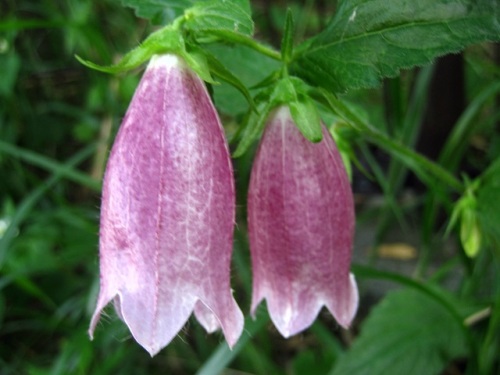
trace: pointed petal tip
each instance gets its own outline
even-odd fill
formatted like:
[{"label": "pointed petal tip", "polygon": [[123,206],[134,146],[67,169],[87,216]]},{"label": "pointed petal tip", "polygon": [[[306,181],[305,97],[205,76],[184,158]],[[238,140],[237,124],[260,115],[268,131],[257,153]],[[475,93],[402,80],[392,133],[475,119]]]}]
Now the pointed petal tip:
[{"label": "pointed petal tip", "polygon": [[276,320],[271,317],[274,325],[283,338],[288,339],[293,336],[299,334],[309,328],[313,323],[316,318],[318,313],[311,315],[298,312],[293,319],[288,319],[285,321],[281,319],[281,321]]},{"label": "pointed petal tip", "polygon": [[87,332],[89,336],[91,341],[94,339],[94,332],[96,327],[98,323],[100,318],[100,314],[101,310],[100,309],[96,309],[91,319],[91,320],[88,331]]},{"label": "pointed petal tip", "polygon": [[359,300],[359,294],[357,284],[354,275],[350,272],[349,277],[348,289],[344,299],[340,303],[336,303],[331,306],[327,304],[327,307],[340,325],[345,329],[349,329],[350,326],[356,314],[358,308]]},{"label": "pointed petal tip", "polygon": [[149,346],[143,345],[139,343],[150,355],[151,357],[152,358],[160,352],[163,347],[153,346]]},{"label": "pointed petal tip", "polygon": [[354,275],[350,272],[346,290],[344,292],[344,298],[334,295],[327,299],[317,299],[316,303],[312,303],[308,306],[300,309],[294,309],[290,306],[285,307],[275,304],[276,296],[257,298],[253,301],[251,309],[251,316],[255,319],[256,307],[265,299],[269,314],[274,326],[283,337],[287,339],[304,331],[310,327],[317,318],[319,313],[323,306],[328,309],[342,328],[349,329],[358,309],[359,295],[356,281]]},{"label": "pointed petal tip", "polygon": [[323,302],[314,303],[306,308],[305,309],[294,307],[286,300],[281,299],[278,295],[270,293],[272,294],[259,299],[252,308],[251,312],[253,317],[255,316],[255,309],[264,299],[266,302],[267,310],[273,324],[282,337],[287,339],[305,330],[310,327],[316,318],[323,305]]},{"label": "pointed petal tip", "polygon": [[244,326],[244,319],[243,314],[239,308],[234,300],[233,300],[235,308],[233,310],[233,315],[234,319],[229,326],[225,324],[221,327],[229,347],[231,350],[237,344],[243,332]]},{"label": "pointed petal tip", "polygon": [[243,331],[244,325],[244,318],[240,308],[239,307],[231,294],[228,294],[226,302],[223,303],[222,314],[219,307],[219,314],[208,304],[201,299],[196,302],[194,309],[194,314],[199,323],[201,324],[208,333],[212,333],[220,329],[221,329],[225,339],[231,349],[236,345]]}]

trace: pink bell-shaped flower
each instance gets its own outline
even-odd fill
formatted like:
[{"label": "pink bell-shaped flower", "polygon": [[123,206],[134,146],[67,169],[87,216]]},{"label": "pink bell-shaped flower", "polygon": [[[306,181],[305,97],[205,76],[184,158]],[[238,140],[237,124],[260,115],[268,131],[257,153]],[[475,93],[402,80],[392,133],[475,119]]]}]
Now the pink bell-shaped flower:
[{"label": "pink bell-shaped flower", "polygon": [[323,125],[323,140],[315,144],[307,140],[296,127],[287,106],[281,106],[272,113],[255,158],[251,176],[248,198],[248,222],[253,271],[252,315],[262,300],[266,299],[272,321],[283,336],[288,337],[308,328],[316,318],[323,305],[327,307],[341,326],[346,327],[350,325],[358,306],[358,291],[353,275],[349,273],[355,220],[352,192],[340,155],[331,136]]},{"label": "pink bell-shaped flower", "polygon": [[229,346],[235,345],[243,330],[243,316],[232,295],[230,287],[230,263],[234,225],[235,197],[232,166],[221,123],[203,82],[177,55],[160,55],[152,58],[137,89],[118,133],[108,161],[103,186],[100,231],[100,291],[95,312],[92,318],[89,332],[92,336],[103,308],[112,300],[120,317],[127,325],[136,341],[153,356],[169,343],[183,327],[193,311],[198,320],[209,333],[221,327]]}]

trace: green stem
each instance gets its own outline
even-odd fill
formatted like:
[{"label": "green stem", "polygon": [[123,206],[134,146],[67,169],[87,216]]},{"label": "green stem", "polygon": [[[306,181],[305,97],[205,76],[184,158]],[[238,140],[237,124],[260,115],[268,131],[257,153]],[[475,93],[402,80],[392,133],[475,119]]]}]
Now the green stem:
[{"label": "green stem", "polygon": [[233,33],[219,32],[215,30],[210,32],[212,35],[219,36],[224,40],[227,41],[243,45],[252,49],[260,53],[273,59],[278,61],[282,61],[282,57],[280,52],[275,50],[272,48],[263,44],[252,38],[244,35]]},{"label": "green stem", "polygon": [[366,123],[353,112],[342,102],[333,95],[322,90],[323,97],[326,99],[330,107],[349,124],[368,138],[374,143],[381,147],[394,156],[400,159],[407,167],[411,169],[424,181],[431,183],[431,177],[445,184],[461,194],[465,189],[463,183],[444,168],[405,146],[398,141],[392,139],[367,123]]},{"label": "green stem", "polygon": [[231,351],[225,342],[220,344],[210,357],[197,372],[196,375],[205,375],[220,374],[234,359],[248,343],[253,336],[266,327],[269,321],[269,316],[266,314],[258,317],[255,320],[249,317],[246,318],[244,326],[245,327],[245,331],[235,346],[234,346]]}]

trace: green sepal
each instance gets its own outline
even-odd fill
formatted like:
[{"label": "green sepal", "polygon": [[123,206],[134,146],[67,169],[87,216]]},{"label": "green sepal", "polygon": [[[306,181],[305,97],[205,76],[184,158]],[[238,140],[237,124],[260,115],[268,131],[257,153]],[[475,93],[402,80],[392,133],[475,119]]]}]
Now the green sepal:
[{"label": "green sepal", "polygon": [[286,77],[278,81],[273,89],[265,90],[260,94],[258,102],[264,103],[257,106],[258,112],[247,114],[246,120],[242,126],[240,141],[233,155],[235,158],[243,155],[265,127],[265,122],[272,109],[283,104],[289,106],[292,117],[294,122],[305,138],[312,142],[320,142],[322,139],[322,131],[320,115],[313,100],[308,95],[309,88],[302,80],[292,77]]},{"label": "green sepal", "polygon": [[239,142],[237,147],[232,156],[235,158],[242,156],[249,148],[262,132],[265,127],[266,121],[271,111],[275,107],[272,101],[267,101],[257,106],[258,111],[254,111],[250,110],[245,119],[246,120],[242,126],[241,138]]},{"label": "green sepal", "polygon": [[248,102],[252,110],[256,110],[255,104],[251,95],[249,91],[243,83],[230,71],[212,54],[206,50],[198,49],[199,52],[203,54],[208,64],[209,69],[212,74],[217,77],[231,85],[241,92]]},{"label": "green sepal", "polygon": [[211,84],[219,84],[211,76],[209,63],[207,60],[206,56],[201,49],[196,48],[192,49],[190,47],[189,51],[182,51],[180,54],[184,59],[188,65],[202,80]]},{"label": "green sepal", "polygon": [[126,54],[117,64],[106,66],[99,65],[75,55],[76,59],[85,66],[100,71],[108,73],[122,73],[136,68],[151,58],[154,54],[173,53],[185,57],[185,48],[184,41],[180,32],[173,26],[169,25],[151,34],[143,43]]},{"label": "green sepal", "polygon": [[322,141],[322,135],[321,122],[319,114],[315,104],[309,96],[309,88],[302,80],[292,77],[285,77],[276,86],[272,99],[275,105],[285,104],[289,106],[292,117],[296,125],[307,140],[316,143]]},{"label": "green sepal", "polygon": [[299,93],[297,100],[289,103],[290,111],[293,119],[298,128],[304,136],[306,138],[310,141],[316,143],[322,140],[321,120],[315,104],[309,97]]}]

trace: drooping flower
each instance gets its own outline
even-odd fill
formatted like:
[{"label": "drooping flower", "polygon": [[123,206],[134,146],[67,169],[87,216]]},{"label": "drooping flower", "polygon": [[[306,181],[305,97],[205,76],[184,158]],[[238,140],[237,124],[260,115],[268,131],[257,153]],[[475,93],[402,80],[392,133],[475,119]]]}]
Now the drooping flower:
[{"label": "drooping flower", "polygon": [[243,330],[243,316],[232,295],[230,287],[230,271],[235,205],[233,174],[229,153],[219,118],[201,79],[177,55],[160,55],[152,58],[137,89],[115,140],[107,165],[103,186],[100,229],[100,291],[95,312],[92,318],[89,332],[92,336],[103,308],[112,300],[119,316],[127,325],[137,342],[153,356],[171,341],[184,325],[193,311],[198,320],[209,333],[221,328],[229,345],[234,346]]},{"label": "drooping flower", "polygon": [[248,198],[248,216],[250,247],[252,259],[253,279],[252,315],[262,300],[266,299],[271,319],[280,333],[286,338],[309,327],[316,318],[322,306],[326,306],[342,327],[349,326],[357,309],[358,301],[358,291],[353,275],[349,273],[355,219],[352,193],[341,157],[331,136],[323,125],[323,140],[319,143],[312,143],[303,136],[295,125],[287,106],[281,106],[272,113],[255,158],[252,170]]}]

